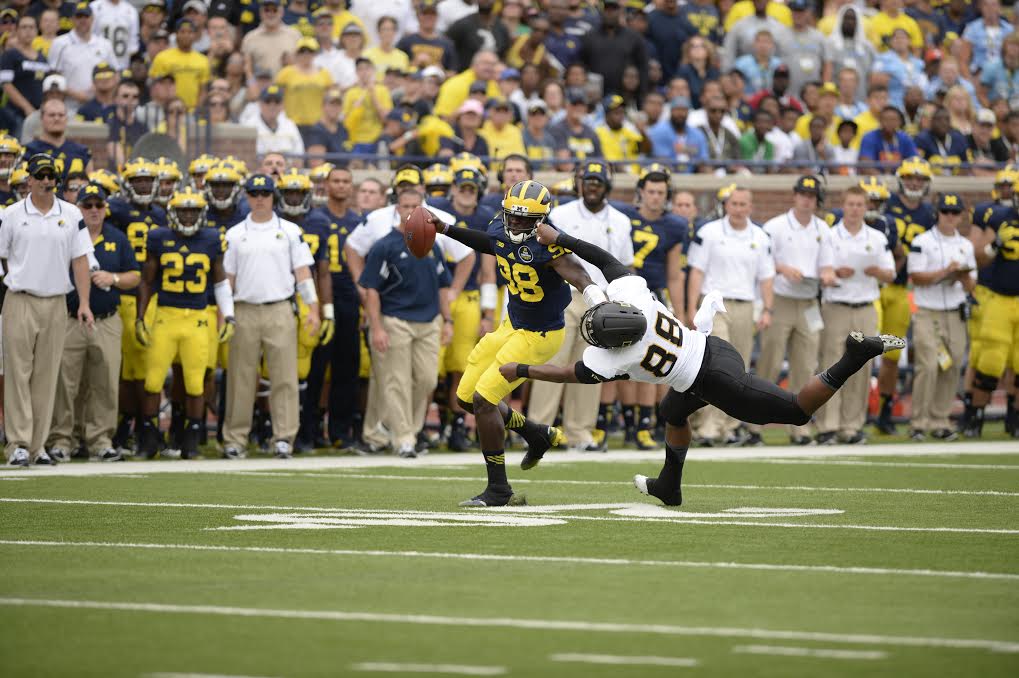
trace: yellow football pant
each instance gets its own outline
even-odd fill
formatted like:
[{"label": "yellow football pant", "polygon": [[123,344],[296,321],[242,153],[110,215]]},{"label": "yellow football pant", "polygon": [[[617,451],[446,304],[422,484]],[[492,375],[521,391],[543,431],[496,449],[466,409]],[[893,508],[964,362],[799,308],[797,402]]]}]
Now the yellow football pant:
[{"label": "yellow football pant", "polygon": [[168,307],[159,307],[155,315],[155,320],[151,328],[151,344],[149,348],[145,373],[145,390],[149,393],[157,393],[161,391],[168,371],[175,357],[180,356],[186,395],[193,397],[201,397],[204,390],[204,377],[208,362],[208,327],[209,317],[206,309],[187,309]]}]

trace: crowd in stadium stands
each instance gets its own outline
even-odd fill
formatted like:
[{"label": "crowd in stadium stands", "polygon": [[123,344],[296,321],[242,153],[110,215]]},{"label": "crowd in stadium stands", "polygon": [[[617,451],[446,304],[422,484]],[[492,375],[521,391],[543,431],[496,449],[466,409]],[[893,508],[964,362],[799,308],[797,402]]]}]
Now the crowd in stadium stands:
[{"label": "crowd in stadium stands", "polygon": [[[91,240],[91,315],[78,277],[59,283],[71,314],[58,377],[12,368],[12,356],[32,355],[31,337],[5,323],[8,461],[62,462],[78,449],[98,459],[197,453],[207,411],[215,411],[226,457],[243,457],[248,439],[281,456],[328,446],[412,456],[441,442],[456,451],[471,447],[470,419],[453,395],[473,345],[501,321],[507,296],[545,294],[519,264],[442,244],[437,268],[407,261],[396,230],[421,201],[449,223],[483,230],[500,217],[505,192],[540,171],[571,171],[573,178],[550,187],[552,216],[582,238],[615,228],[619,259],[641,274],[681,321],[690,323],[704,293],[722,291],[729,309],[717,326],[751,363],[754,333],[760,334],[756,371],[776,381],[786,365],[793,390],[834,354],[850,326],[913,338],[912,373],[900,375],[898,354],[880,360],[878,431],[893,433],[898,389],[912,385],[911,437],[953,439],[958,431],[949,418],[964,364],[962,432],[976,438],[994,389],[1006,390],[1006,430],[1019,436],[1014,400],[1019,353],[1019,213],[1012,203],[1019,159],[1019,34],[998,0],[718,0],[93,0],[8,0],[0,13],[0,205],[0,251],[10,295],[49,298],[53,289],[37,287],[21,227],[47,217],[49,192],[79,208]],[[660,446],[655,388],[609,384],[566,389],[562,417],[572,446],[600,451],[617,425],[638,448]],[[676,188],[688,174],[798,174],[788,210],[759,226],[749,221],[753,195],[735,183],[719,191],[714,212],[699,214],[694,194]],[[789,430],[793,443],[864,442],[869,380],[861,377],[807,426]],[[259,167],[191,152],[191,137],[221,122],[255,128]],[[761,445],[760,431],[705,410],[695,426],[700,444]],[[988,196],[976,205],[930,187],[936,176],[987,176]],[[72,121],[107,125],[106,166],[98,167],[88,147],[67,136]],[[149,133],[166,134],[184,150],[187,167],[165,158],[138,158],[133,148]],[[166,397],[173,403],[170,430],[161,433],[157,413],[170,353],[180,353]],[[825,204],[825,175],[859,176],[836,204]],[[639,178],[633,202],[610,199],[614,175]],[[115,324],[119,351],[72,326]],[[431,402],[441,405],[439,436],[422,428]],[[353,179],[357,169],[391,170],[389,182]],[[52,378],[56,395],[41,410],[33,395]],[[584,345],[572,340],[554,360],[566,364]],[[210,228],[219,233],[219,246],[197,245]],[[544,418],[559,417],[559,406],[542,398]],[[19,300],[17,313],[36,318],[41,310]],[[42,260],[59,271],[68,263],[52,253]],[[61,253],[80,264],[77,240]],[[227,346],[246,364],[228,363]],[[258,376],[269,386],[256,400]]]}]

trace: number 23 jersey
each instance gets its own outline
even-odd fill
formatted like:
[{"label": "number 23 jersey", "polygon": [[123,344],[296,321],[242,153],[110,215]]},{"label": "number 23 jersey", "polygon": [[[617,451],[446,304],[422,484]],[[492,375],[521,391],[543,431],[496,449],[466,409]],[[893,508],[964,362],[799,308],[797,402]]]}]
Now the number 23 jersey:
[{"label": "number 23 jersey", "polygon": [[205,309],[208,304],[208,288],[212,286],[212,265],[221,256],[221,243],[218,230],[209,228],[202,228],[194,235],[185,237],[165,226],[149,231],[147,245],[149,257],[154,259],[159,267],[155,288],[159,306],[192,309]]},{"label": "number 23 jersey", "polygon": [[639,309],[647,320],[647,328],[642,338],[629,347],[606,349],[592,346],[585,349],[582,362],[591,370],[607,380],[624,374],[637,381],[668,385],[677,392],[687,391],[693,384],[701,367],[705,351],[706,336],[685,327],[650,292],[644,279],[635,275],[618,278],[609,284],[606,293],[609,300],[628,304]]}]

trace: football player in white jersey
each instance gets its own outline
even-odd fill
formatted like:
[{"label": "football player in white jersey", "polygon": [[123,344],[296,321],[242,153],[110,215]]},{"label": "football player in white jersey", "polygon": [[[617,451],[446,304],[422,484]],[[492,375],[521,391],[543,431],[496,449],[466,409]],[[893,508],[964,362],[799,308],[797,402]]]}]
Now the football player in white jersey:
[{"label": "football player in white jersey", "polygon": [[106,38],[112,44],[115,57],[115,66],[119,72],[130,67],[130,56],[139,50],[140,17],[138,11],[129,0],[92,0],[90,7],[94,15],[93,32]]},{"label": "football player in white jersey", "polygon": [[634,484],[644,494],[656,497],[669,506],[681,505],[681,475],[691,437],[688,416],[707,404],[715,405],[734,418],[753,424],[780,423],[802,425],[856,372],[885,352],[904,348],[905,340],[891,335],[868,337],[853,331],[846,339],[846,351],[839,361],[813,378],[796,394],[748,373],[741,355],[726,341],[715,336],[705,336],[715,309],[725,311],[720,299],[709,295],[696,317],[699,332],[688,329],[648,291],[645,281],[601,248],[557,231],[545,222],[538,226],[537,238],[544,245],[558,245],[600,268],[609,284],[606,291],[608,300],[589,308],[581,319],[581,334],[590,345],[584,352],[582,360],[570,366],[505,364],[499,370],[507,380],[526,378],[564,383],[597,383],[614,380],[628,379],[671,386],[659,407],[666,422],[666,460],[657,478],[635,475]]}]

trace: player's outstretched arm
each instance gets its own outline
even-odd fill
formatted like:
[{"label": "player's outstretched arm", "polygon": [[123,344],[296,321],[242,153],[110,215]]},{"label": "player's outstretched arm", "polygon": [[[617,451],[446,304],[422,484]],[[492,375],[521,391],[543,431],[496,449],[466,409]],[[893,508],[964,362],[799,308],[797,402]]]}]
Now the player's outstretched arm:
[{"label": "player's outstretched arm", "polygon": [[550,245],[555,244],[571,251],[581,258],[598,267],[605,276],[608,282],[627,275],[632,275],[632,271],[607,251],[593,244],[568,235],[559,231],[549,224],[542,221],[537,228],[537,240],[544,245]]},{"label": "player's outstretched arm", "polygon": [[624,374],[611,378],[603,377],[592,370],[582,361],[578,361],[572,365],[561,367],[549,364],[537,365],[530,365],[518,363],[506,363],[499,368],[502,375],[506,380],[511,382],[517,379],[525,378],[556,383],[575,383],[594,384],[629,379],[628,375]]},{"label": "player's outstretched arm", "polygon": [[492,246],[491,239],[486,233],[476,230],[448,225],[429,211],[430,220],[433,224],[437,233],[441,233],[451,238],[460,242],[474,250],[483,254],[495,254]]}]

